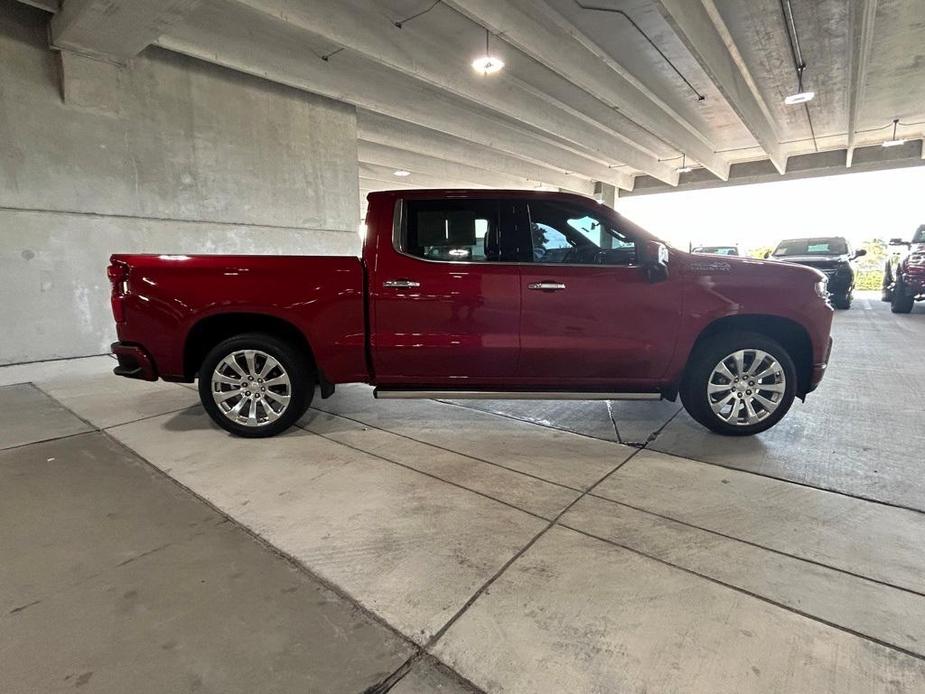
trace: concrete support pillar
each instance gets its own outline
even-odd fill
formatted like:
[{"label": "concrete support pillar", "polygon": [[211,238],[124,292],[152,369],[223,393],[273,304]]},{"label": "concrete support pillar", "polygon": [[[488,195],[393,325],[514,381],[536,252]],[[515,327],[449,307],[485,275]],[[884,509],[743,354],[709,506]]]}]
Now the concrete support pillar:
[{"label": "concrete support pillar", "polygon": [[124,69],[110,62],[92,58],[63,49],[59,54],[60,66],[61,92],[63,102],[68,106],[114,116],[120,115],[120,106],[119,73]]},{"label": "concrete support pillar", "polygon": [[599,202],[607,205],[611,207],[615,206],[616,196],[616,190],[615,186],[603,182],[597,181],[594,184],[594,198]]},{"label": "concrete support pillar", "polygon": [[199,4],[199,0],[122,0],[116,3],[109,0],[65,0],[51,21],[50,34],[52,46],[96,55],[118,62],[126,62],[137,55],[168,29],[178,24]]}]

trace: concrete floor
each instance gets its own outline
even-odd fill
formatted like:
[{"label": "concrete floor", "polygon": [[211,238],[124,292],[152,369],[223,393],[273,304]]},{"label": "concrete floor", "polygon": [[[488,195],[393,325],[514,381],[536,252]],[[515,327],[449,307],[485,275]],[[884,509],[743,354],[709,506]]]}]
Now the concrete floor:
[{"label": "concrete floor", "polygon": [[366,387],[346,387],[305,415],[300,427],[272,441],[233,439],[210,424],[190,387],[113,380],[108,357],[1,368],[0,392],[0,691],[170,692],[431,692],[500,691],[925,692],[925,425],[925,310],[894,317],[884,303],[863,299],[835,318],[836,347],[830,372],[817,393],[772,430],[751,440],[727,439],[701,431],[674,403],[375,402]]}]

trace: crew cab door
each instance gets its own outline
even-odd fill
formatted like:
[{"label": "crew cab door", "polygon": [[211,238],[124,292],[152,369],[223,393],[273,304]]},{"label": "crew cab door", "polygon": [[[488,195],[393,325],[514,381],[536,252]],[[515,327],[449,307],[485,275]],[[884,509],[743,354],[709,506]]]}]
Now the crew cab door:
[{"label": "crew cab door", "polygon": [[516,239],[517,229],[513,203],[481,198],[423,199],[410,198],[397,202],[391,240],[384,234],[379,234],[375,264],[369,275],[370,318],[370,343],[376,384],[383,385],[424,385],[462,388],[506,383],[515,376],[520,345],[519,329],[521,305],[519,265],[509,262],[511,243]]},{"label": "crew cab door", "polygon": [[675,347],[682,307],[682,298],[677,278],[651,282],[644,268],[638,264],[636,244],[643,239],[633,235],[634,225],[625,221],[621,225],[603,209],[569,202],[528,200],[523,203],[532,250],[532,262],[521,267],[522,310],[520,376],[523,381],[537,386],[596,390],[652,386],[666,371]]}]

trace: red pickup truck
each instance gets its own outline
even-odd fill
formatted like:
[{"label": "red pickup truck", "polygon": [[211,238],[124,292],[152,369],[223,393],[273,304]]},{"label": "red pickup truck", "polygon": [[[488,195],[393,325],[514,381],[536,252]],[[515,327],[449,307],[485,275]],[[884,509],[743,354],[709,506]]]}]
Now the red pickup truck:
[{"label": "red pickup truck", "polygon": [[898,251],[890,254],[887,259],[884,270],[883,289],[882,300],[891,303],[892,313],[911,313],[915,301],[925,301],[925,224],[918,227],[911,241],[907,242],[900,238],[891,239],[890,245],[894,247],[907,246],[905,253]]},{"label": "red pickup truck", "polygon": [[219,426],[249,438],[273,435],[291,426],[308,409],[318,385],[321,397],[330,397],[338,383],[361,382],[374,385],[377,398],[677,399],[703,425],[721,434],[746,435],[766,430],[782,418],[796,397],[804,398],[821,380],[830,354],[832,309],[828,303],[825,276],[813,269],[744,258],[695,256],[671,248],[611,209],[585,197],[561,193],[478,190],[406,190],[370,194],[362,257],[112,255],[109,273],[118,339],[111,349],[119,361],[115,374],[140,379],[197,382],[203,406]]}]

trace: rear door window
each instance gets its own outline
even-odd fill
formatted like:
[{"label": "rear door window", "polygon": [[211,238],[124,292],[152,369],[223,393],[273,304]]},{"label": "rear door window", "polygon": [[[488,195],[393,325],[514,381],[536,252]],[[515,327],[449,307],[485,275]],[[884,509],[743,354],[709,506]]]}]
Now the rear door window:
[{"label": "rear door window", "polygon": [[407,200],[399,243],[401,252],[424,260],[450,262],[511,262],[517,260],[517,222],[519,218],[515,205],[508,201],[488,199],[454,200]]}]

